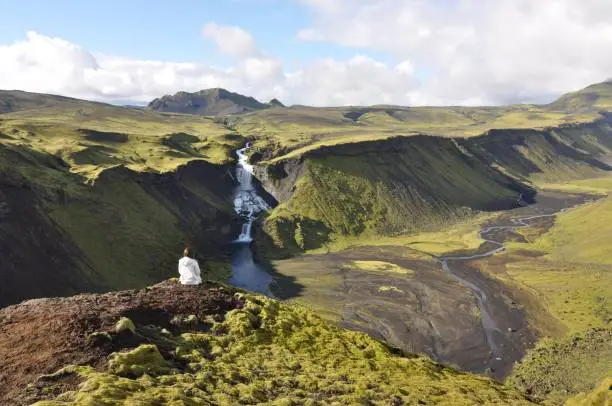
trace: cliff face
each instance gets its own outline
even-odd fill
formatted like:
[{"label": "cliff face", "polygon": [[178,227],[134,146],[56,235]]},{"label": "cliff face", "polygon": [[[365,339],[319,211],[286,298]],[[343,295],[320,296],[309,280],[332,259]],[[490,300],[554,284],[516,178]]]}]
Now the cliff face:
[{"label": "cliff face", "polygon": [[176,261],[186,244],[195,245],[204,268],[216,275],[229,267],[229,243],[239,231],[231,205],[234,183],[231,166],[214,165],[201,161],[193,161],[173,172],[162,174],[136,172],[120,166],[104,170],[93,184],[86,184],[84,178],[69,171],[68,165],[59,158],[24,147],[2,145],[0,149],[0,254],[2,260],[0,294],[0,307],[27,298],[54,295],[66,295],[84,291],[101,291],[145,286],[173,275],[176,271]]},{"label": "cliff face", "polygon": [[492,130],[477,138],[457,139],[428,136],[399,137],[385,140],[353,143],[323,147],[293,159],[288,159],[257,169],[257,175],[266,189],[281,203],[266,220],[261,245],[268,254],[281,257],[324,245],[334,235],[357,236],[365,233],[387,235],[432,229],[457,220],[476,210],[501,210],[532,202],[535,194],[532,184],[600,175],[612,168],[599,159],[612,150],[612,129],[608,116],[595,123],[563,126],[546,130]]}]

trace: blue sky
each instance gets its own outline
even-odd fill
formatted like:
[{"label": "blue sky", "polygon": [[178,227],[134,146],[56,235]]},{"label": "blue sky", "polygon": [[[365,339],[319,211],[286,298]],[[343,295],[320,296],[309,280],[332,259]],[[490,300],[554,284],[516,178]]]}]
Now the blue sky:
[{"label": "blue sky", "polygon": [[373,55],[383,59],[388,57],[382,52],[338,46],[331,43],[302,41],[295,37],[299,30],[307,26],[312,13],[310,9],[297,1],[279,0],[183,0],[179,1],[155,0],[110,0],[100,1],[56,0],[48,1],[0,0],[0,10],[8,10],[0,25],[0,43],[10,43],[21,39],[26,31],[33,30],[45,35],[62,38],[78,44],[91,51],[140,59],[163,60],[179,62],[190,61],[201,61],[223,66],[230,62],[217,52],[213,43],[202,38],[201,31],[206,22],[213,21],[222,25],[238,26],[251,33],[261,49],[282,59],[291,66],[316,57],[350,58],[356,51]]},{"label": "blue sky", "polygon": [[275,97],[289,104],[334,105],[342,104],[467,105],[548,102],[562,94],[612,77],[612,54],[600,51],[612,48],[612,19],[612,2],[601,0],[375,0],[149,0],[0,0],[0,88],[14,88],[100,100],[145,102],[154,97],[183,90],[194,91],[209,87],[223,87],[265,100]]}]

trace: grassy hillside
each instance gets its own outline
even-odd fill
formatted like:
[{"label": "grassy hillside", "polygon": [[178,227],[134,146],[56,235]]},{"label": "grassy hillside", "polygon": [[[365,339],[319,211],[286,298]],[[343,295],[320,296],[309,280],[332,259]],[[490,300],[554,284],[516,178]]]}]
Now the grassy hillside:
[{"label": "grassy hillside", "polygon": [[0,250],[3,258],[0,306],[32,297],[143,286],[168,277],[176,272],[176,260],[186,244],[194,244],[198,249],[205,269],[218,268],[217,262],[229,264],[227,243],[233,239],[236,228],[232,227],[233,211],[231,205],[233,182],[227,167],[200,162],[190,163],[173,172],[163,174],[141,173],[122,167],[107,169],[90,185],[84,176],[71,172],[71,167],[60,158],[22,146],[0,145]]},{"label": "grassy hillside", "polygon": [[121,164],[138,171],[160,172],[169,171],[194,159],[200,159],[215,163],[225,163],[231,161],[232,151],[241,143],[241,139],[231,133],[228,129],[208,118],[195,116],[157,113],[138,109],[120,107],[88,102],[67,106],[61,104],[40,109],[26,110],[0,115],[0,139],[3,143],[23,145],[61,157],[71,166],[72,170],[93,178],[103,169]]},{"label": "grassy hillside", "polygon": [[90,102],[78,99],[56,95],[33,93],[16,90],[0,90],[0,113],[6,113],[18,111],[55,107],[72,108],[77,108],[85,106],[98,106],[103,104],[101,103]]},{"label": "grassy hillside", "polygon": [[435,230],[458,221],[479,210],[499,210],[517,206],[520,194],[528,202],[533,192],[530,185],[554,181],[574,179],[605,174],[612,168],[597,159],[607,154],[612,146],[612,130],[606,120],[596,123],[538,131],[534,130],[497,130],[469,139],[453,139],[429,136],[398,137],[385,140],[356,143],[320,148],[297,159],[284,159],[261,170],[261,177],[270,192],[282,202],[265,221],[267,252],[282,249],[287,254],[338,244],[346,238],[396,235]]},{"label": "grassy hillside", "polygon": [[1,267],[4,282],[0,288],[0,305],[32,297],[143,286],[168,277],[176,272],[176,260],[185,244],[195,244],[199,250],[204,266],[218,277],[227,277],[229,271],[228,244],[234,237],[232,198],[234,183],[231,166],[233,150],[244,143],[243,139],[211,119],[184,115],[171,115],[53,96],[37,95],[21,92],[0,92],[0,99],[17,111],[0,115],[0,234],[0,250],[8,262]]},{"label": "grassy hillside", "polygon": [[612,81],[607,81],[602,83],[594,84],[578,91],[569,93],[564,95],[554,102],[543,107],[548,110],[569,113],[582,113],[589,112],[608,111],[612,110]]},{"label": "grassy hillside", "polygon": [[528,196],[528,188],[479,161],[468,162],[467,158],[457,145],[450,141],[438,138],[417,137],[410,139],[397,139],[376,144],[355,144],[310,157],[306,160],[304,174],[295,184],[292,196],[277,207],[266,220],[265,231],[276,247],[290,252],[318,248],[345,236],[370,235],[392,235],[412,233],[452,223],[476,210],[509,208],[515,205],[522,189]]},{"label": "grassy hillside", "polygon": [[410,136],[422,134],[461,138],[475,137],[496,129],[542,130],[593,123],[612,110],[612,82],[603,82],[563,96],[551,104],[538,106],[525,104],[493,107],[414,107],[388,106],[316,108],[301,106],[279,109],[261,110],[230,118],[226,121],[242,134],[256,138],[254,146],[265,152],[266,158],[274,161],[286,158],[295,157],[322,146],[377,140],[398,136]]},{"label": "grassy hillside", "polygon": [[545,110],[537,106],[527,105],[517,105],[500,107],[409,107],[391,106],[323,108],[299,107],[258,111],[228,119],[230,124],[243,134],[256,137],[255,147],[265,151],[270,160],[294,157],[320,147],[341,144],[384,139],[396,136],[411,136],[421,134],[463,138],[478,136],[492,129],[544,129],[570,123],[587,123],[598,119],[599,115],[595,112],[569,114],[565,112]]}]

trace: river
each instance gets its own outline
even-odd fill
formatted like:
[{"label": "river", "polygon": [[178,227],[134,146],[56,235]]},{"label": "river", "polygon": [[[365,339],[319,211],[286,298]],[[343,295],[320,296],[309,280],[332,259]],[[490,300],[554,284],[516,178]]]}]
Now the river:
[{"label": "river", "polygon": [[253,166],[249,164],[247,152],[252,145],[248,142],[245,147],[236,151],[238,162],[236,168],[236,177],[238,184],[235,191],[234,204],[234,209],[243,219],[242,229],[238,237],[233,243],[232,270],[231,284],[238,287],[272,296],[270,289],[272,276],[255,263],[251,246],[252,240],[252,227],[259,214],[270,209],[269,205],[265,201],[257,192],[253,184]]},{"label": "river", "polygon": [[490,368],[495,369],[506,362],[507,353],[510,349],[504,346],[504,333],[490,313],[487,295],[484,290],[475,283],[464,278],[454,271],[453,268],[463,262],[489,257],[505,250],[503,232],[513,232],[519,228],[528,227],[533,221],[544,218],[553,217],[591,199],[584,197],[569,206],[556,209],[545,209],[543,213],[522,216],[510,217],[505,220],[506,224],[498,224],[485,227],[480,231],[480,237],[490,249],[470,255],[456,256],[444,256],[437,258],[443,269],[462,285],[472,291],[476,298],[480,313],[482,326],[490,352],[490,358],[487,364]]}]

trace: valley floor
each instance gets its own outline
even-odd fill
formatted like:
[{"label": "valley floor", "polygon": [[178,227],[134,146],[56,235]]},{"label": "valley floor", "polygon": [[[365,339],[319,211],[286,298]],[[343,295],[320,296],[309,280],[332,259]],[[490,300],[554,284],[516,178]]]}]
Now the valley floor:
[{"label": "valley floor", "polygon": [[[578,267],[567,260],[548,263],[546,247],[534,246],[530,242],[544,240],[559,227],[557,216],[533,219],[526,228],[493,232],[487,236],[508,246],[506,252],[485,258],[449,261],[453,273],[481,288],[488,299],[485,306],[498,328],[494,336],[501,346],[502,360],[492,355],[483,330],[476,298],[472,292],[443,271],[436,259],[441,255],[465,255],[486,251],[494,247],[484,242],[478,249],[473,242],[474,228],[509,225],[512,219],[555,213],[564,208],[578,207],[560,215],[562,219],[610,200],[583,193],[596,190],[575,186],[571,193],[550,191],[539,193],[536,204],[502,213],[492,218],[480,218],[478,224],[458,227],[463,232],[445,234],[449,239],[441,243],[439,234],[423,234],[423,238],[407,237],[355,240],[353,246],[325,253],[312,253],[272,263],[279,276],[276,290],[279,295],[305,304],[345,327],[365,332],[408,351],[426,353],[435,359],[471,371],[490,374],[500,379],[506,377],[541,336],[561,337],[568,332],[582,331],[595,327],[609,327],[612,293],[608,287],[612,285],[611,263]],[[612,347],[599,347],[602,359],[584,381],[584,385],[577,385],[573,392],[585,390],[612,372],[603,371],[605,361],[612,363]],[[584,248],[567,244],[560,248],[570,256]],[[610,225],[604,225],[603,235],[594,235],[592,243],[605,244],[604,234]],[[534,385],[529,391],[538,395],[549,394]],[[590,180],[605,190],[606,180]],[[551,245],[559,246],[562,242],[556,241]],[[463,245],[464,250],[454,251]]]}]

